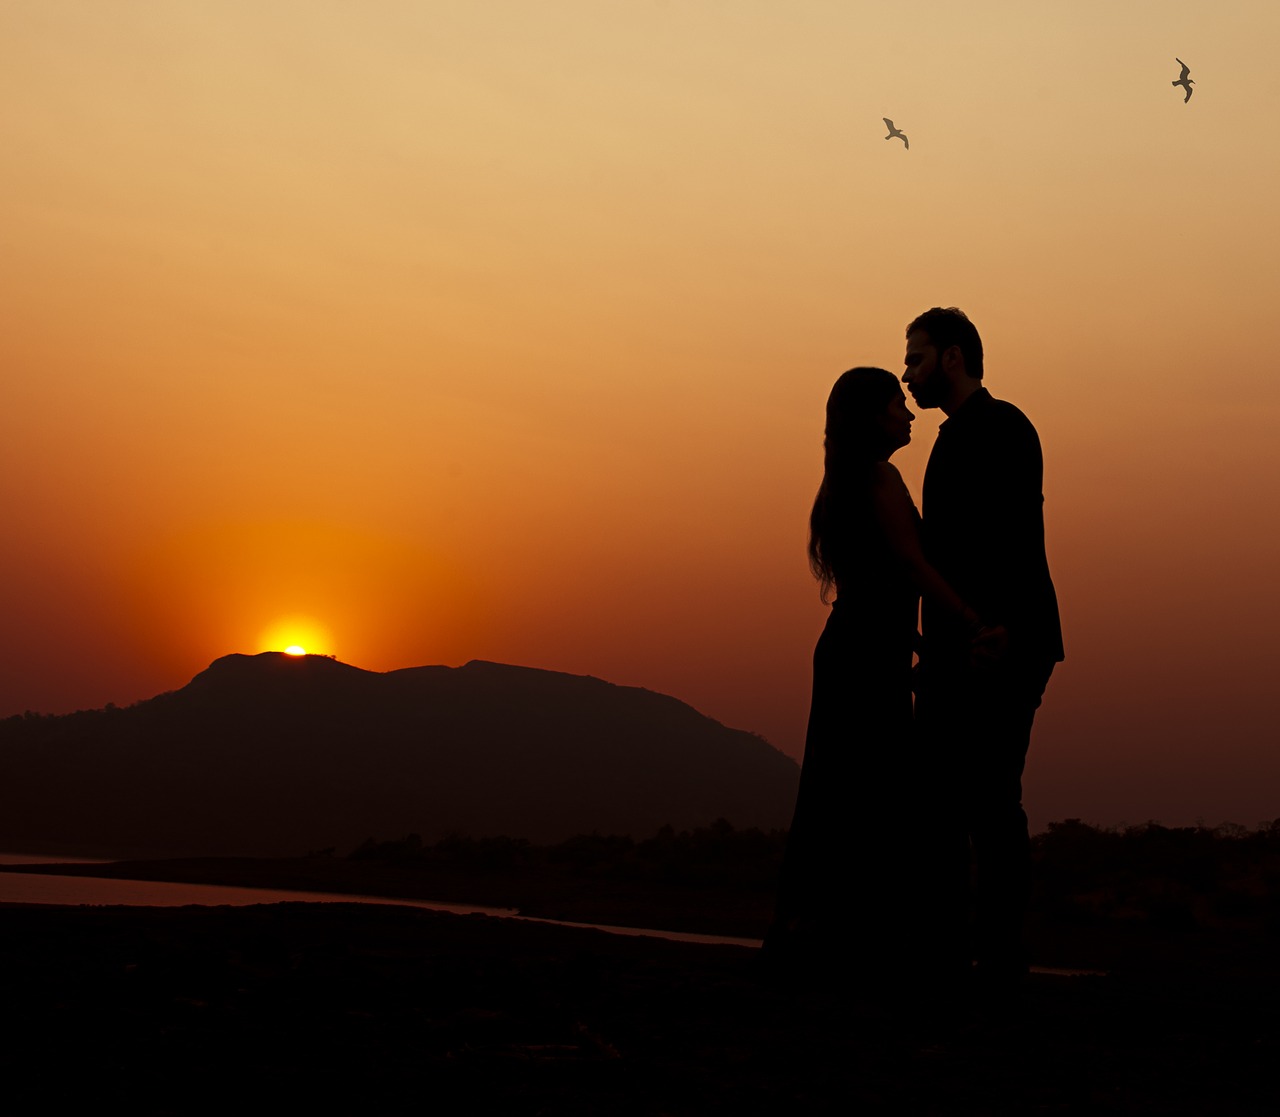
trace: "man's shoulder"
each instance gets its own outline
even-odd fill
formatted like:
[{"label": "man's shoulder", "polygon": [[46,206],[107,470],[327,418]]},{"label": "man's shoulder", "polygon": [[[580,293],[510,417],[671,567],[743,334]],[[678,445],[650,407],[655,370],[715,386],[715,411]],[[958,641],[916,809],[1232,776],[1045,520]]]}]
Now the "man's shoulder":
[{"label": "man's shoulder", "polygon": [[1021,409],[1011,402],[995,397],[985,392],[985,396],[978,413],[985,424],[1005,430],[1028,433],[1033,437],[1037,437],[1033,423]]},{"label": "man's shoulder", "polygon": [[1015,404],[1005,399],[994,396],[984,387],[975,394],[973,402],[979,406],[974,408],[975,412],[991,416],[1027,419],[1023,411]]}]

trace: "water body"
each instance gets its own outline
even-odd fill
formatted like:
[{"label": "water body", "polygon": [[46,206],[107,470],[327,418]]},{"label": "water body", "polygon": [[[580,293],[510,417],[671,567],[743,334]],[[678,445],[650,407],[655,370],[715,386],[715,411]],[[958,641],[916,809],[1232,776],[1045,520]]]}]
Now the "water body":
[{"label": "water body", "polygon": [[0,854],[0,902],[78,906],[243,906],[289,902],[326,903],[365,903],[404,906],[463,915],[476,914],[635,936],[650,936],[676,941],[759,948],[760,941],[754,939],[571,922],[520,916],[515,909],[351,894],[276,890],[229,886],[28,873],[5,873],[2,866],[15,864],[86,863],[86,859]]},{"label": "water body", "polygon": [[[403,906],[462,915],[477,914],[631,936],[654,937],[674,941],[759,948],[762,941],[755,939],[564,921],[519,915],[515,909],[348,894],[275,890],[229,886],[4,872],[2,866],[16,864],[89,863],[89,859],[0,853],[0,902],[78,906],[244,906],[290,902],[325,903],[365,903]],[[1099,971],[1032,966],[1032,972],[1068,976],[1099,976]]]}]

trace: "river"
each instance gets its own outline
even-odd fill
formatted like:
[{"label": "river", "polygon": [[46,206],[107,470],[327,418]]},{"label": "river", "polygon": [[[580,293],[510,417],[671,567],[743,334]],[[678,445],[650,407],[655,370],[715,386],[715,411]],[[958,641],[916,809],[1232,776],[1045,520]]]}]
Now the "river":
[{"label": "river", "polygon": [[4,873],[3,866],[21,864],[88,863],[88,859],[0,853],[0,903],[15,903],[78,906],[243,906],[289,902],[326,903],[364,903],[404,906],[461,915],[476,914],[601,931],[623,935],[656,937],[676,941],[758,948],[761,942],[755,939],[561,921],[519,915],[516,909],[350,894],[262,889],[230,886],[29,873]]},{"label": "river", "polygon": [[[515,909],[349,894],[259,889],[243,887],[26,873],[6,873],[2,867],[15,864],[90,863],[90,859],[0,853],[0,903],[17,903],[80,906],[243,906],[289,902],[326,903],[364,903],[404,906],[461,915],[476,914],[599,931],[620,935],[655,937],[675,941],[760,948],[760,940],[755,939],[553,920],[520,915]],[[1100,971],[1033,966],[1031,972],[1067,976],[1098,975]]]}]

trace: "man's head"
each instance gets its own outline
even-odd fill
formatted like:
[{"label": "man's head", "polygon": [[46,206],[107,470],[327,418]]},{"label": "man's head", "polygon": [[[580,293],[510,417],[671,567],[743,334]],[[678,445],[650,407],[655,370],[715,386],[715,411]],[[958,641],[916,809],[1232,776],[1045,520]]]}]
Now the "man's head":
[{"label": "man's head", "polygon": [[923,408],[940,407],[949,414],[978,387],[983,375],[983,350],[978,331],[960,309],[935,307],[918,316],[907,328],[906,368],[902,378],[916,403]]}]

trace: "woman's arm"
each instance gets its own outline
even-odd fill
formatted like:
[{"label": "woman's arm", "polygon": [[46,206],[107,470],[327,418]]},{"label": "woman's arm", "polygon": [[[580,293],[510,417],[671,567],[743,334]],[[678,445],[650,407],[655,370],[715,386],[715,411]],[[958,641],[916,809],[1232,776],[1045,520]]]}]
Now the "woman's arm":
[{"label": "woman's arm", "polygon": [[984,626],[982,618],[966,604],[925,557],[919,539],[917,514],[909,493],[897,469],[888,462],[876,463],[872,492],[875,515],[892,552],[902,561],[917,589],[932,602],[939,605],[969,628],[975,636]]}]

